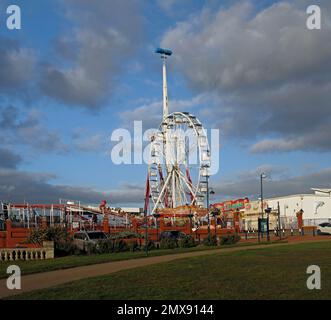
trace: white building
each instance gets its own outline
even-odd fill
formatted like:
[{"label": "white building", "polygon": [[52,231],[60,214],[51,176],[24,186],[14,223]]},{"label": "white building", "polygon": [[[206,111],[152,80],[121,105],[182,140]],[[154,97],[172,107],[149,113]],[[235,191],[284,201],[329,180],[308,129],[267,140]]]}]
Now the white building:
[{"label": "white building", "polygon": [[327,189],[311,188],[315,192],[311,194],[304,194],[292,195],[281,197],[266,199],[267,206],[275,210],[277,210],[279,202],[281,220],[282,219],[286,224],[296,223],[296,213],[302,209],[304,211],[303,215],[304,225],[307,226],[317,225],[323,222],[331,222],[331,189]]},{"label": "white building", "polygon": [[143,213],[143,208],[133,207],[129,208],[131,207],[120,207],[122,208],[118,208],[123,212],[133,214],[139,214]]}]

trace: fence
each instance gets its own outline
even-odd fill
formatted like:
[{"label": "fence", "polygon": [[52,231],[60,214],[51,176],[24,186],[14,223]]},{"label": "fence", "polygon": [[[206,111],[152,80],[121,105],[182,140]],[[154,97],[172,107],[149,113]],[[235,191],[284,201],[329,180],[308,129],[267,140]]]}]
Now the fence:
[{"label": "fence", "polygon": [[9,220],[7,220],[6,223],[6,231],[0,231],[0,249],[3,248],[37,248],[38,246],[34,244],[31,244],[27,243],[28,237],[29,239],[30,229],[25,228],[17,227]]},{"label": "fence", "polygon": [[326,219],[305,219],[303,220],[304,226],[318,226],[319,224],[327,222],[327,223],[331,223],[331,219],[324,218]]},{"label": "fence", "polygon": [[13,261],[24,260],[22,261],[36,260],[40,260],[53,259],[54,257],[54,243],[52,242],[45,241],[42,247],[38,248],[26,248],[0,249],[0,262]]}]

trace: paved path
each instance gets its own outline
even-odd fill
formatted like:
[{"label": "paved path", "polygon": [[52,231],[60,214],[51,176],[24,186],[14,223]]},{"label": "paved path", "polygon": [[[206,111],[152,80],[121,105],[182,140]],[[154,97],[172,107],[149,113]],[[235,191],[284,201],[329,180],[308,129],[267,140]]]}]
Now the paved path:
[{"label": "paved path", "polygon": [[[234,252],[244,250],[254,250],[264,248],[269,248],[277,246],[286,246],[298,244],[298,243],[280,243],[278,244],[249,246],[245,247],[238,247],[223,249],[217,249],[191,252],[152,257],[150,257],[105,263],[66,269],[23,276],[22,275],[21,290],[8,290],[6,284],[7,279],[0,279],[0,298],[2,298],[22,293],[51,287],[78,280],[105,275],[115,273],[120,271],[167,262],[185,258],[202,256],[214,254],[222,254],[230,252]],[[301,241],[300,243],[307,243],[313,241]]]}]

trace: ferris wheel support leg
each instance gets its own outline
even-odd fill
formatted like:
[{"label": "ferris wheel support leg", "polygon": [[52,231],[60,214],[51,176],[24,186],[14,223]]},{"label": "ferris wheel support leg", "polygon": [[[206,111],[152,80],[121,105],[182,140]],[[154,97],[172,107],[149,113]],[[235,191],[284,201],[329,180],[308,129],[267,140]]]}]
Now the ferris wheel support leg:
[{"label": "ferris wheel support leg", "polygon": [[165,182],[158,198],[155,204],[151,213],[151,215],[154,213],[157,208],[157,207],[161,201],[163,195],[166,189],[166,187],[169,181],[172,176],[172,174],[169,174]]},{"label": "ferris wheel support leg", "polygon": [[176,208],[177,203],[176,202],[176,188],[175,190],[176,184],[176,177],[174,173],[176,172],[173,169],[172,174],[172,192],[173,204],[173,208]]},{"label": "ferris wheel support leg", "polygon": [[176,170],[176,177],[178,181],[178,187],[179,193],[178,191],[179,199],[180,203],[185,203],[186,205],[187,201],[187,198],[185,192],[185,190],[183,188],[180,175],[180,170]]},{"label": "ferris wheel support leg", "polygon": [[194,192],[192,188],[190,183],[182,172],[179,171],[179,172],[183,179],[186,185],[192,194],[193,196],[193,201],[191,203],[192,205],[193,203],[196,199],[195,193]]}]

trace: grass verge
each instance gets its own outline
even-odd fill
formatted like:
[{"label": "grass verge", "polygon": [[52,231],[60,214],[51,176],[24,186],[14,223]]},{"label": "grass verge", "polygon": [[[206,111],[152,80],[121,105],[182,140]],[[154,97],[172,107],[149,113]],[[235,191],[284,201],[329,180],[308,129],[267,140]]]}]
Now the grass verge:
[{"label": "grass verge", "polygon": [[[138,251],[136,252],[126,252],[118,253],[83,256],[72,256],[57,258],[49,260],[29,261],[0,262],[0,279],[8,276],[6,272],[8,266],[14,264],[20,266],[22,275],[59,270],[95,264],[105,263],[115,261],[134,259],[147,257],[144,251]],[[166,250],[153,250],[148,253],[148,257],[180,253],[208,250],[219,248],[221,250],[228,248],[240,246],[247,246],[258,245],[258,243],[237,243],[239,244],[226,246],[210,247],[200,246],[192,248],[181,248]],[[271,242],[269,243],[259,243],[262,244],[272,244],[276,242]]]},{"label": "grass verge", "polygon": [[[187,258],[170,262],[118,272],[111,275],[77,281],[56,287],[23,294],[11,298],[16,299],[128,299],[146,300],[150,299],[167,300],[242,299],[331,299],[331,247],[330,242],[319,242],[315,243],[304,243],[285,246],[278,246],[262,249],[244,250],[233,252],[224,252],[201,257]],[[308,276],[306,272],[308,265],[319,265],[322,273],[322,290],[308,290],[306,284]]]}]

